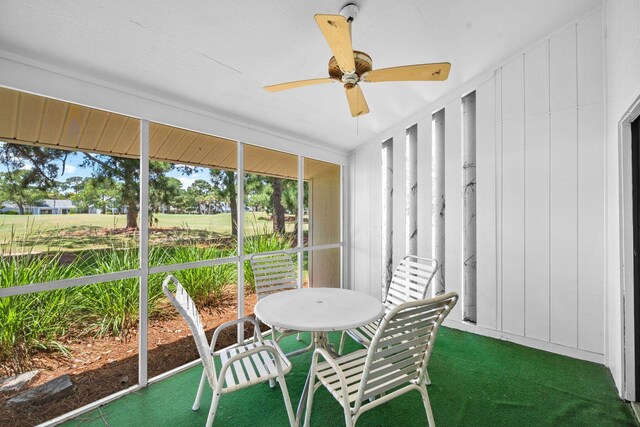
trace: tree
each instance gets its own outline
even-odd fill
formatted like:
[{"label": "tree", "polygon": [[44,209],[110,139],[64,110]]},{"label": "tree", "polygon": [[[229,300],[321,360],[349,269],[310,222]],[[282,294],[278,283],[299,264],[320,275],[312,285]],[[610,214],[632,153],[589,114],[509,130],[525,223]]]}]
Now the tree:
[{"label": "tree", "polygon": [[195,208],[198,213],[203,214],[207,213],[210,209],[206,204],[206,197],[213,192],[213,188],[210,183],[202,179],[197,179],[188,187],[182,197],[184,205],[193,208]]},{"label": "tree", "polygon": [[[81,166],[89,166],[93,168],[93,177],[99,180],[109,180],[121,182],[120,202],[127,210],[126,229],[137,229],[137,216],[139,201],[139,185],[140,161],[136,159],[131,159],[84,153],[85,159]],[[184,166],[175,166],[169,162],[149,161],[149,178],[150,192],[167,181],[165,181],[165,174],[175,167],[180,168],[187,175],[192,173],[194,169]]]},{"label": "tree", "polygon": [[68,153],[64,151],[28,145],[24,145],[0,142],[0,163],[8,170],[3,174],[0,192],[4,200],[14,202],[17,206],[20,214],[24,214],[26,206],[33,205],[46,197],[46,192],[56,188],[57,184],[56,179],[61,165],[63,174]]},{"label": "tree", "polygon": [[153,185],[150,185],[149,194],[149,204],[151,212],[160,212],[167,208],[169,209],[176,204],[175,201],[179,199],[183,192],[181,182],[176,178],[172,177],[168,177],[162,174],[154,181]]},{"label": "tree", "polygon": [[250,207],[255,211],[264,211],[271,212],[271,197],[273,190],[270,182],[265,176],[256,174],[247,174],[245,180],[245,204]]},{"label": "tree", "polygon": [[19,170],[0,173],[0,199],[4,202],[12,202],[16,204],[20,215],[25,214],[26,207],[37,205],[40,201],[46,197],[46,193],[37,186],[33,184],[29,184],[30,178],[30,171],[24,170]]},{"label": "tree", "polygon": [[73,177],[68,177],[65,182],[66,186],[66,188],[74,194],[77,195],[83,187],[85,179],[83,177],[75,176],[71,176]]},{"label": "tree", "polygon": [[36,185],[43,190],[47,190],[55,186],[58,173],[64,174],[67,157],[69,153],[65,151],[29,145],[23,145],[10,143],[0,142],[0,162],[5,166],[9,173],[20,171],[24,172],[20,177],[24,185]]},{"label": "tree", "polygon": [[79,212],[88,212],[91,207],[99,209],[103,212],[107,212],[111,208],[115,208],[120,199],[121,188],[119,184],[112,180],[91,178],[87,178],[82,180],[83,184],[77,194],[72,194],[71,198]]},{"label": "tree", "polygon": [[238,236],[237,223],[238,208],[237,203],[237,190],[235,176],[235,172],[233,171],[210,169],[210,173],[211,181],[216,189],[214,190],[221,199],[226,201],[229,205],[231,213],[231,227],[233,236]]},{"label": "tree", "polygon": [[285,210],[282,204],[282,178],[271,177],[271,182],[273,190],[271,200],[272,206],[272,210],[273,226],[274,232],[281,234],[285,234]]}]

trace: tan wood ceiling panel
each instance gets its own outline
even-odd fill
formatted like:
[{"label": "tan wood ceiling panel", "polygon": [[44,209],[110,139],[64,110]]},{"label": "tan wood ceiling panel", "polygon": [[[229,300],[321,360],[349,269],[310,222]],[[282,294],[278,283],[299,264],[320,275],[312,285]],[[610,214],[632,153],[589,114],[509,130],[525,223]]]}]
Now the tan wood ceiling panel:
[{"label": "tan wood ceiling panel", "polygon": [[127,118],[121,135],[114,145],[112,151],[115,154],[127,156],[139,157],[140,151],[140,124],[138,119]]},{"label": "tan wood ceiling panel", "polygon": [[18,139],[29,141],[37,141],[42,115],[42,111],[44,104],[44,98],[28,94],[22,94],[19,98],[19,108],[17,118],[18,119],[16,137]]},{"label": "tan wood ceiling panel", "polygon": [[91,151],[95,150],[102,138],[107,121],[109,117],[109,113],[100,110],[92,109],[89,115],[84,134],[83,135],[78,145],[79,149]]},{"label": "tan wood ceiling panel", "polygon": [[76,105],[70,104],[67,110],[67,115],[61,137],[58,144],[61,148],[76,149],[78,146],[83,134],[90,111],[90,109]]},{"label": "tan wood ceiling panel", "polygon": [[[81,150],[95,153],[133,158],[139,158],[139,120],[117,114],[7,89],[0,87],[0,138],[5,141],[23,144],[34,144],[66,150]],[[237,169],[237,143],[231,140],[150,122],[150,159],[181,164],[231,170]],[[297,156],[287,153],[245,144],[245,172],[255,173],[292,179],[297,178]],[[323,167],[324,162],[315,162],[306,167],[305,177],[310,177]]]},{"label": "tan wood ceiling panel", "polygon": [[340,172],[340,166],[335,164],[308,158],[305,158],[304,171],[305,179],[311,179],[315,176],[322,174],[329,173],[329,172],[339,174]]},{"label": "tan wood ceiling panel", "polygon": [[17,107],[19,92],[18,92],[4,88],[0,88],[0,107],[0,136],[10,139],[14,139],[16,135]]},{"label": "tan wood ceiling panel", "polygon": [[37,142],[55,146],[57,145],[62,132],[69,104],[55,100],[47,99],[45,105],[40,133],[38,140],[32,142]]}]

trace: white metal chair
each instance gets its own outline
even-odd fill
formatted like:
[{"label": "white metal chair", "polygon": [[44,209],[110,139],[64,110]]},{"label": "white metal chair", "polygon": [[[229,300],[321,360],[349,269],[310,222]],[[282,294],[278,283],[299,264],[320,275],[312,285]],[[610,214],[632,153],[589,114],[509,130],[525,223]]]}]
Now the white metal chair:
[{"label": "white metal chair", "polygon": [[[405,302],[418,300],[426,298],[428,289],[438,268],[438,262],[432,259],[408,255],[401,260],[392,277],[384,302],[385,312],[388,312],[398,305]],[[368,348],[381,320],[378,320],[364,326],[348,331],[343,331],[341,336],[338,353],[342,355],[346,334],[364,346]]]},{"label": "white metal chair", "polygon": [[[396,306],[387,313],[381,321],[368,349],[363,349],[335,359],[324,349],[319,348],[315,350],[312,359],[307,405],[304,426],[309,426],[314,392],[323,385],[343,407],[347,427],[352,427],[362,413],[412,390],[420,391],[427,416],[429,427],[435,424],[425,382],[427,366],[431,355],[439,327],[457,301],[458,296],[454,291],[434,298],[407,302]],[[319,356],[326,360],[319,363]]]},{"label": "white metal chair", "polygon": [[[274,252],[276,253],[258,254],[252,255],[249,259],[254,276],[257,301],[271,294],[284,291],[298,289],[298,279],[296,270],[289,254],[285,252]],[[296,334],[299,341],[299,331],[279,328],[269,325],[274,341],[278,342],[284,337],[290,335]],[[291,356],[312,350],[313,344],[305,348],[297,350],[286,355]]]},{"label": "white metal chair", "polygon": [[[264,341],[261,336],[258,322],[254,318],[247,317],[224,323],[217,328],[208,346],[200,317],[193,301],[178,280],[170,274],[163,282],[163,290],[171,303],[185,319],[192,333],[203,364],[203,371],[193,406],[194,411],[199,409],[206,378],[213,391],[213,395],[211,405],[206,423],[207,427],[212,426],[220,396],[252,385],[277,379],[280,385],[284,401],[291,426],[297,426],[284,376],[291,370],[291,364],[277,344],[272,341]],[[245,322],[253,323],[254,329],[253,342],[228,348],[215,352],[214,348],[219,334],[223,329]],[[222,364],[220,371],[216,372],[214,361],[214,356],[219,356]],[[170,281],[175,285],[175,294],[169,289]]]}]

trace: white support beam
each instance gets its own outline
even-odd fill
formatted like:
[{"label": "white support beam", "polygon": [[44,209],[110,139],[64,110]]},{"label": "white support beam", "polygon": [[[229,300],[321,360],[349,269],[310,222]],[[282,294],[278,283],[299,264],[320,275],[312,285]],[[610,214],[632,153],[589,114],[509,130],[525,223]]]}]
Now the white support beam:
[{"label": "white support beam", "polygon": [[139,363],[138,367],[139,373],[138,384],[143,387],[147,385],[148,379],[147,371],[148,325],[148,278],[149,272],[148,265],[149,243],[149,211],[148,207],[149,203],[149,122],[146,120],[140,120],[140,181],[139,226],[140,234],[139,261],[140,269],[139,292]]},{"label": "white support beam", "polygon": [[[304,156],[298,156],[298,179],[297,184],[298,196],[297,201],[298,205],[297,232],[297,248],[302,249],[304,248]],[[297,256],[298,270],[298,288],[302,288],[304,284],[304,252],[300,251]],[[311,284],[309,284],[310,288]]]},{"label": "white support beam", "polygon": [[[244,252],[244,143],[238,141],[237,152],[237,219],[237,246],[238,254],[237,275],[237,314],[238,318],[244,317],[244,263],[245,259]],[[244,342],[244,324],[237,324],[237,333],[238,343]]]}]

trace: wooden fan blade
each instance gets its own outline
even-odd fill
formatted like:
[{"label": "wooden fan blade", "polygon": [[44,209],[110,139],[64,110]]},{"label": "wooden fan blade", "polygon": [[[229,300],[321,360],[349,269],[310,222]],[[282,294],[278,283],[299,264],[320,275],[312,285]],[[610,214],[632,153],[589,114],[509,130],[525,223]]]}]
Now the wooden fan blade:
[{"label": "wooden fan blade", "polygon": [[264,87],[264,89],[270,92],[276,92],[284,90],[313,85],[334,82],[339,80],[332,78],[318,78],[314,79],[303,80],[285,83],[267,86]]},{"label": "wooden fan blade", "polygon": [[409,81],[443,81],[447,79],[451,65],[450,63],[434,63],[430,64],[424,64],[404,66],[373,70],[363,74],[359,80],[367,82]]},{"label": "wooden fan blade", "polygon": [[338,15],[325,15],[317,14],[315,19],[329,45],[330,48],[341,70],[345,73],[351,73],[355,72],[354,51],[353,53],[349,24],[344,16]]},{"label": "wooden fan blade", "polygon": [[345,87],[347,99],[348,101],[352,116],[355,117],[369,113],[369,109],[361,89],[358,85],[349,87]]}]

